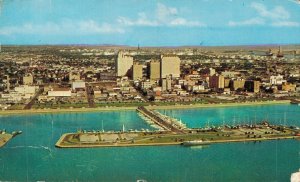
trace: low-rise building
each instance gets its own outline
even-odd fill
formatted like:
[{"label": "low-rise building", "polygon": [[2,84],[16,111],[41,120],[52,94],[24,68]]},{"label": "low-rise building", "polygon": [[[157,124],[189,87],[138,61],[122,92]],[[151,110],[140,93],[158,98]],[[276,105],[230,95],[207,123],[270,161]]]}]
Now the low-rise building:
[{"label": "low-rise building", "polygon": [[48,91],[48,96],[51,97],[71,97],[72,95],[71,89],[69,88],[55,88],[53,89]]},{"label": "low-rise building", "polygon": [[84,81],[75,81],[73,82],[72,83],[72,90],[76,91],[74,90],[78,89],[85,89],[86,86]]},{"label": "low-rise building", "polygon": [[296,84],[293,84],[285,82],[282,86],[282,89],[283,91],[294,92],[296,91]]}]

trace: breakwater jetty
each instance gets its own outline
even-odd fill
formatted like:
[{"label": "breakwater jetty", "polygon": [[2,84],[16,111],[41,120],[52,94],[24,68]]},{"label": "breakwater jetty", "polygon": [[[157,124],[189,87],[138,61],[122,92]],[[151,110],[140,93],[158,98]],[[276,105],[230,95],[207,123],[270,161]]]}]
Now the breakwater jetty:
[{"label": "breakwater jetty", "polygon": [[97,147],[113,147],[136,146],[150,146],[173,145],[178,145],[186,143],[208,144],[232,142],[243,142],[272,140],[285,139],[296,139],[300,138],[300,130],[298,127],[275,125],[271,125],[267,122],[261,122],[263,123],[252,125],[242,125],[228,126],[209,128],[183,129],[179,132],[175,132],[171,130],[157,131],[123,131],[113,132],[79,131],[76,133],[69,133],[63,134],[56,144],[56,147],[63,148],[74,148]]},{"label": "breakwater jetty", "polygon": [[7,133],[5,129],[4,130],[0,130],[0,148],[2,147],[14,137],[17,136],[17,135],[22,133],[22,131],[17,131],[17,132],[15,131],[11,133]]}]

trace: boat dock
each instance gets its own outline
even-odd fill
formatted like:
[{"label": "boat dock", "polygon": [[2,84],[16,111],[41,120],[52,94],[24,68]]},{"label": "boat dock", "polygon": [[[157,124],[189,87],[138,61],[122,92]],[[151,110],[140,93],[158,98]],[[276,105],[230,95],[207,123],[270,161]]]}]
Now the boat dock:
[{"label": "boat dock", "polygon": [[157,125],[167,131],[171,131],[175,133],[185,133],[186,126],[179,121],[175,119],[168,116],[162,114],[156,111],[145,108],[147,107],[141,106],[137,108],[137,112],[141,113],[143,115],[147,118],[154,122]]}]

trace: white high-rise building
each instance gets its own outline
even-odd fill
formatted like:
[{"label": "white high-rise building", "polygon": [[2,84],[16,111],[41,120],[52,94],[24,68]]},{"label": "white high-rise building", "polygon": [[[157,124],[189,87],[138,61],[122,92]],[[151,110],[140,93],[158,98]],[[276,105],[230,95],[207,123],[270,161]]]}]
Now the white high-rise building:
[{"label": "white high-rise building", "polygon": [[173,56],[166,55],[162,55],[161,58],[160,66],[161,70],[161,78],[165,78],[170,75],[173,77],[171,78],[176,78],[180,77],[180,58],[176,56],[172,55]]},{"label": "white high-rise building", "polygon": [[117,58],[115,63],[116,67],[116,76],[128,76],[133,65],[133,57],[129,55],[123,54],[125,53],[120,51],[118,55],[118,58]]},{"label": "white high-rise building", "polygon": [[278,75],[276,76],[271,76],[270,79],[270,83],[273,85],[281,85],[285,82],[287,81],[285,80],[284,80],[282,75]]}]

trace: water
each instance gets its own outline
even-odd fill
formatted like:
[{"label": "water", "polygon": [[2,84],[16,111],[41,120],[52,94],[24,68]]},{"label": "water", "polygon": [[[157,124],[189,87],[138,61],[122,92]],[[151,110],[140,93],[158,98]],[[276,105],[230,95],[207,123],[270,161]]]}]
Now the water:
[{"label": "water", "polygon": [[203,127],[208,125],[213,126],[212,125],[216,126],[220,125],[226,124],[232,125],[233,124],[242,124],[247,123],[251,124],[258,123],[264,120],[266,120],[273,124],[292,125],[300,125],[300,108],[298,105],[284,104],[279,105],[264,105],[236,107],[205,108],[198,109],[178,110],[160,110],[160,112],[172,117],[179,118],[189,127]]},{"label": "water", "polygon": [[[40,180],[53,181],[134,181],[141,179],[149,181],[289,181],[290,174],[300,169],[300,142],[296,140],[282,140],[257,143],[233,143],[212,145],[206,148],[193,148],[178,146],[140,147],[105,148],[65,149],[56,149],[54,145],[63,132],[73,132],[78,129],[101,130],[103,121],[103,129],[108,130],[121,130],[123,123],[127,129],[152,129],[133,111],[123,111],[121,112],[79,113],[65,114],[44,114],[28,115],[0,116],[0,129],[5,128],[9,131],[22,129],[23,133],[12,140],[4,147],[0,149],[0,180],[17,181],[36,181]],[[290,112],[286,116],[286,122],[296,123],[299,118],[300,107],[289,105],[277,105],[275,106],[261,106],[187,110],[168,110],[167,113],[180,118],[192,126],[201,126],[209,118],[217,123],[225,119],[229,121],[233,112],[240,116],[247,115],[252,115],[251,112],[258,112],[263,114],[257,115],[257,119],[265,117],[265,113],[269,113],[269,120],[279,121],[272,113]]]}]

